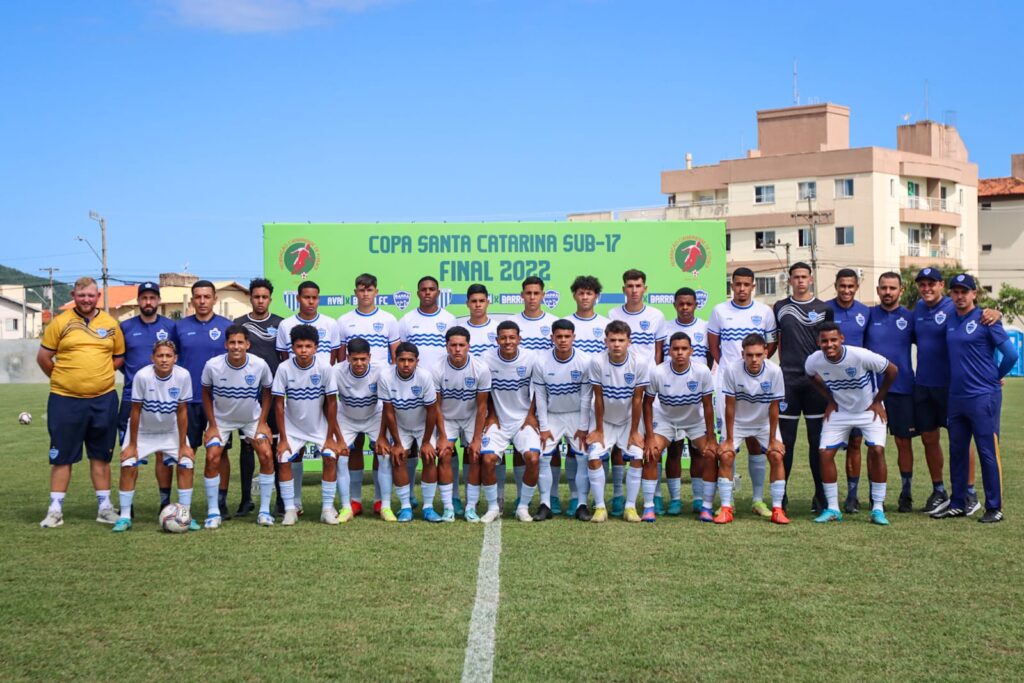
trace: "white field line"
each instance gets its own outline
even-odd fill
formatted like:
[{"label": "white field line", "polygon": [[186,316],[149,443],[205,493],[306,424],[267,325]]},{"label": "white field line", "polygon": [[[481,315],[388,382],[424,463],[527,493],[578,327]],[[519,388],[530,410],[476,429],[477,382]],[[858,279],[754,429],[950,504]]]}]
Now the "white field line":
[{"label": "white field line", "polygon": [[490,683],[493,678],[493,668],[496,622],[499,604],[500,589],[501,519],[486,525],[478,568],[476,596],[469,629],[462,676],[462,683]]}]

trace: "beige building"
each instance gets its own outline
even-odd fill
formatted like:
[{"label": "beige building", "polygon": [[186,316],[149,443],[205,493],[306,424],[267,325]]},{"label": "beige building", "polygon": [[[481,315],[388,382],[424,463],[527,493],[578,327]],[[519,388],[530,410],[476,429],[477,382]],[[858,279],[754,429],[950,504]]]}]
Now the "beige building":
[{"label": "beige building", "polygon": [[980,247],[979,270],[982,287],[997,294],[1003,282],[1018,288],[1024,288],[1024,217],[1024,154],[1016,154],[1011,156],[1011,177],[985,179],[979,180],[978,199],[979,203],[978,222]]},{"label": "beige building", "polygon": [[[897,127],[897,149],[877,147],[849,148],[849,108],[832,103],[758,111],[758,149],[748,151],[746,158],[725,160],[713,165],[690,167],[688,154],[686,169],[665,171],[661,175],[661,191],[668,197],[667,207],[572,215],[569,220],[663,220],[716,219],[725,220],[729,270],[745,265],[757,273],[757,298],[768,303],[786,294],[786,263],[817,261],[818,295],[825,299],[834,296],[834,275],[839,268],[852,267],[860,271],[865,281],[859,297],[869,303],[876,299],[873,284],[883,271],[960,262],[969,270],[976,270],[978,262],[977,199],[977,166],[969,162],[967,150],[954,127],[927,121]],[[816,226],[813,232],[808,221],[793,214],[816,214]]]},{"label": "beige building", "polygon": [[44,312],[48,320],[49,312],[40,304],[32,302],[31,297],[26,301],[27,292],[25,287],[21,285],[0,285],[0,340],[35,338],[40,336],[44,322]]},{"label": "beige building", "polygon": [[[161,304],[158,312],[168,318],[179,319],[195,312],[191,305],[191,285],[200,278],[189,273],[161,273],[158,279],[161,291]],[[235,281],[226,280],[222,281],[212,281],[217,291],[216,313],[232,319],[248,313],[251,309],[248,296],[248,288]],[[119,285],[110,287],[110,313],[117,321],[123,321],[138,314],[137,285]],[[105,293],[101,291],[98,307],[103,308]],[[69,302],[60,307],[61,312],[73,306],[73,302]]]}]

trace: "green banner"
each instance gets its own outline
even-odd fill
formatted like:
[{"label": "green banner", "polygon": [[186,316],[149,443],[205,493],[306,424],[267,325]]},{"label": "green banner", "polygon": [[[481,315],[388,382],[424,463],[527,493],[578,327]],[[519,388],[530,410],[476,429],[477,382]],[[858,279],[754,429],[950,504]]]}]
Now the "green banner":
[{"label": "green banner", "polygon": [[521,280],[534,274],[545,281],[544,309],[562,317],[576,310],[569,285],[580,274],[597,276],[604,288],[597,311],[605,315],[610,307],[623,303],[622,272],[635,267],[647,274],[648,302],[673,318],[672,300],[675,290],[686,285],[698,292],[699,316],[706,319],[713,305],[726,299],[725,223],[721,221],[654,221],[650,222],[584,222],[349,224],[272,223],[264,225],[264,273],[275,285],[273,311],[285,317],[297,310],[296,286],[308,278],[321,287],[321,311],[334,318],[354,308],[354,278],[365,271],[378,277],[380,293],[377,304],[399,317],[417,306],[416,284],[424,274],[438,278],[441,290],[440,304],[457,316],[467,315],[465,291],[473,282],[486,285],[492,297],[491,313],[513,313],[521,310]]}]

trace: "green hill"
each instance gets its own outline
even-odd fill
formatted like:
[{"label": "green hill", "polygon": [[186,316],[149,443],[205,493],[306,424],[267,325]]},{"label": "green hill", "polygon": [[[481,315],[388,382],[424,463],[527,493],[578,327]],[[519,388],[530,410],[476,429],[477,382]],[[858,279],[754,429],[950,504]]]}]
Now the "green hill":
[{"label": "green hill", "polygon": [[[45,294],[43,288],[49,285],[49,278],[39,275],[25,272],[9,267],[0,265],[0,284],[9,284],[24,285],[32,288],[41,295]],[[57,307],[71,299],[71,284],[55,281],[54,286],[54,303]],[[29,294],[28,301],[32,303],[41,303],[36,296]]]}]

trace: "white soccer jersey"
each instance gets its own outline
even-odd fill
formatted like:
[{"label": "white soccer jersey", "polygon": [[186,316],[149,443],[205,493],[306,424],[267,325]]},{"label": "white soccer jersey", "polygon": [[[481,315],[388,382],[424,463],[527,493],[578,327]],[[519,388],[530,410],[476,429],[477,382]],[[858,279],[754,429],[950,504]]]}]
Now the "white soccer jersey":
[{"label": "white soccer jersey", "polygon": [[214,415],[219,425],[240,426],[246,425],[258,420],[261,410],[259,399],[263,390],[272,386],[273,378],[268,365],[263,359],[247,353],[245,362],[237,368],[230,364],[226,353],[211,359],[205,364],[201,378],[202,386],[212,388]]},{"label": "white soccer jersey", "polygon": [[890,362],[884,357],[861,347],[844,346],[840,361],[832,362],[819,350],[810,355],[805,363],[805,371],[810,376],[818,375],[830,391],[841,413],[857,414],[868,411],[876,392],[874,373],[883,373]]},{"label": "white soccer jersey", "polygon": [[153,365],[148,365],[137,372],[133,378],[131,399],[133,403],[142,403],[139,421],[138,433],[160,433],[177,432],[177,406],[181,403],[187,403],[192,400],[191,375],[185,368],[175,365],[167,378],[161,378],[157,376]]},{"label": "white soccer jersey", "polygon": [[641,360],[650,365],[654,365],[655,343],[661,340],[660,336],[665,319],[663,313],[658,309],[645,305],[640,311],[633,313],[626,310],[624,305],[616,307],[609,311],[609,320],[620,320],[627,323],[631,329],[630,346],[631,352],[639,356]]},{"label": "white soccer jersey", "polygon": [[563,361],[558,359],[553,350],[539,354],[533,377],[534,390],[537,404],[537,416],[541,431],[549,431],[548,414],[572,414],[578,416],[577,429],[587,430],[592,409],[593,392],[590,383],[589,370],[590,356],[574,351],[569,358]]},{"label": "white soccer jersey", "polygon": [[688,325],[679,322],[677,318],[665,321],[660,337],[663,341],[663,357],[665,362],[670,362],[669,356],[670,340],[672,335],[677,332],[684,332],[690,337],[693,350],[691,357],[692,362],[708,365],[707,329],[708,323],[700,318],[696,318]]},{"label": "white soccer jersey", "polygon": [[417,346],[419,352],[418,361],[418,366],[424,370],[430,370],[435,366],[441,363],[447,357],[445,345],[445,334],[449,328],[456,324],[454,316],[444,309],[440,308],[432,314],[425,314],[417,308],[403,315],[399,323],[399,336],[401,340],[410,342]]},{"label": "white soccer jersey", "polygon": [[336,394],[337,390],[333,373],[329,362],[317,355],[309,367],[301,368],[294,357],[280,364],[273,383],[272,392],[275,396],[285,396],[285,426],[286,434],[293,451],[297,451],[303,442],[310,442],[322,447],[327,437],[328,422],[324,412],[324,402],[327,396]]},{"label": "white soccer jersey", "polygon": [[491,392],[491,373],[481,360],[469,356],[465,365],[460,368],[455,367],[449,359],[434,368],[432,374],[435,389],[441,398],[441,413],[446,421],[459,422],[475,420],[477,394]]},{"label": "white soccer jersey", "polygon": [[595,314],[589,319],[581,318],[574,313],[567,318],[575,325],[575,332],[574,349],[585,357],[589,358],[605,352],[605,330],[610,320],[603,316]]},{"label": "white soccer jersey", "polygon": [[362,423],[372,419],[381,412],[381,408],[378,395],[379,377],[382,370],[386,372],[390,369],[386,363],[381,366],[372,361],[363,375],[356,375],[352,370],[349,362],[345,361],[334,366],[333,370],[338,396],[338,414],[341,424]]},{"label": "white soccer jersey", "polygon": [[704,423],[703,397],[713,394],[713,378],[708,366],[692,362],[684,372],[676,372],[669,359],[651,371],[649,387],[645,390],[647,395],[659,399],[659,418],[666,420],[673,425],[698,425]]},{"label": "white soccer jersey", "polygon": [[531,381],[537,361],[535,354],[521,347],[512,360],[504,360],[498,350],[481,357],[491,374],[491,396],[501,428],[519,428],[528,415],[532,399]]},{"label": "white soccer jersey", "polygon": [[332,353],[340,346],[337,323],[333,318],[319,314],[312,320],[303,320],[296,314],[283,320],[278,328],[276,348],[279,352],[287,352],[292,356],[292,347],[290,335],[292,328],[304,324],[312,326],[317,329],[319,337],[317,349],[317,357],[326,360],[329,365]]},{"label": "white soccer jersey", "polygon": [[465,328],[470,334],[470,354],[475,357],[479,357],[492,350],[497,349],[497,326],[505,317],[490,316],[485,323],[478,325],[471,323],[468,316],[456,318],[456,324]]},{"label": "white soccer jersey", "polygon": [[763,303],[753,301],[745,307],[736,306],[731,300],[719,304],[714,307],[707,326],[707,333],[719,335],[722,364],[742,361],[742,341],[748,334],[759,333],[769,342],[773,342],[776,332],[776,322],[772,309]]},{"label": "white soccer jersey", "polygon": [[649,363],[642,360],[638,355],[630,353],[622,363],[612,363],[607,352],[591,358],[589,375],[592,386],[601,386],[604,408],[604,423],[622,426],[630,424],[633,396],[636,388],[649,385]]},{"label": "white soccer jersey", "polygon": [[389,368],[381,371],[378,383],[378,396],[386,404],[390,403],[394,407],[397,424],[400,432],[413,435],[418,439],[423,435],[426,427],[427,407],[436,403],[436,392],[431,374],[418,366],[411,377],[406,379],[399,376],[397,368]]},{"label": "white soccer jersey", "polygon": [[365,339],[370,345],[372,362],[382,367],[390,362],[390,345],[399,342],[398,322],[394,315],[377,307],[372,313],[364,314],[357,309],[346,313],[337,322],[339,345],[344,347],[351,339],[360,338]]},{"label": "white soccer jersey", "polygon": [[548,350],[552,348],[551,336],[552,332],[552,325],[558,318],[550,313],[542,311],[537,318],[529,318],[521,311],[509,318],[518,324],[520,331],[520,347],[533,352],[538,352]]},{"label": "white soccer jersey", "polygon": [[[769,418],[769,407],[774,400],[785,400],[785,392],[782,369],[773,362],[766,361],[758,375],[751,375],[743,362],[728,363],[720,369],[722,376],[721,384],[724,395],[735,397],[736,402],[734,431],[755,432],[767,429]],[[725,415],[720,416],[724,425]]]}]

